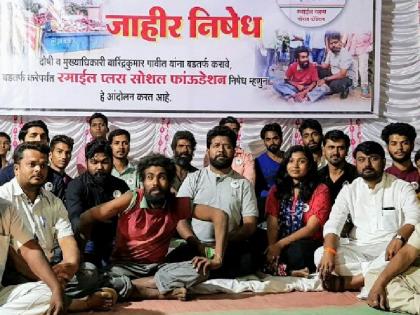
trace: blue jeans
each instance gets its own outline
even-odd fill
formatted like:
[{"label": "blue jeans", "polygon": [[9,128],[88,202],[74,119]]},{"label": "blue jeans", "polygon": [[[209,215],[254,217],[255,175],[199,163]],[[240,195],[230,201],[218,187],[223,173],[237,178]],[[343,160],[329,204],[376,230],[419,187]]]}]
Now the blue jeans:
[{"label": "blue jeans", "polygon": [[[273,85],[274,89],[282,96],[287,98],[295,96],[298,92],[299,92],[297,88],[290,84],[285,82],[278,82]],[[308,93],[307,96],[310,102],[314,102],[320,99],[325,95],[329,93],[330,93],[330,88],[326,85],[319,87],[317,86]]]},{"label": "blue jeans", "polygon": [[323,62],[325,54],[325,49],[323,48],[312,48],[311,53],[313,62],[314,62],[320,65]]}]

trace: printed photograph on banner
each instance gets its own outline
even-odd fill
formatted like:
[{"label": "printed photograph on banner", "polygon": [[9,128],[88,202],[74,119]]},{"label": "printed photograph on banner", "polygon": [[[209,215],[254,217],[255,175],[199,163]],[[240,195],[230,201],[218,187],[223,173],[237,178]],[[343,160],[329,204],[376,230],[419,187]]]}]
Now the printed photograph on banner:
[{"label": "printed photograph on banner", "polygon": [[63,115],[83,116],[100,110],[109,116],[198,117],[219,117],[221,113],[245,117],[311,117],[315,114],[324,117],[373,116],[379,107],[380,33],[381,1],[374,0],[262,0],[257,3],[253,0],[205,0],[199,1],[141,0],[0,0],[0,114]]},{"label": "printed photograph on banner", "polygon": [[315,111],[328,105],[335,108],[340,108],[344,111],[364,111],[372,109],[374,87],[374,42],[373,1],[325,0],[276,0],[283,18],[266,25],[264,37],[257,47],[256,65],[259,76],[269,78],[269,86],[265,93],[272,97],[276,97],[280,106],[291,107],[285,104],[305,104]]}]

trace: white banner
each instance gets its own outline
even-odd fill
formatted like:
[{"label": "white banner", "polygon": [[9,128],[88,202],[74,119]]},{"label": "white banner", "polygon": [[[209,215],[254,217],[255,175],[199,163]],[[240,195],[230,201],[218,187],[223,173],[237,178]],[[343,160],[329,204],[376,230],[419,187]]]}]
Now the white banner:
[{"label": "white banner", "polygon": [[229,113],[246,117],[275,117],[320,116],[325,117],[364,116],[377,113],[379,100],[380,1],[368,0],[251,0],[209,1],[129,0],[1,0],[0,5],[0,114],[85,115],[98,110],[112,116],[181,116],[185,117],[216,116]]}]

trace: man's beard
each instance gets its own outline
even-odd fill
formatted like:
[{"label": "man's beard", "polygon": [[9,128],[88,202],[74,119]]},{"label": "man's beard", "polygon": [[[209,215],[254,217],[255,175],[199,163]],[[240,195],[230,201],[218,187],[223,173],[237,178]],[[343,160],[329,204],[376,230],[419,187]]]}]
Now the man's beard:
[{"label": "man's beard", "polygon": [[168,198],[169,191],[163,191],[159,189],[154,189],[159,191],[159,194],[151,194],[151,192],[147,193],[145,193],[144,197],[145,197],[148,204],[148,205],[153,207],[154,208],[162,208],[165,204],[165,203]]},{"label": "man's beard", "polygon": [[334,160],[331,158],[327,158],[327,160],[331,165],[336,166],[340,166],[338,165],[344,164],[345,158],[339,158]]},{"label": "man's beard", "polygon": [[320,151],[321,151],[321,143],[319,143],[317,144],[308,145],[306,146],[311,152],[312,153],[316,153]]},{"label": "man's beard", "polygon": [[279,151],[280,147],[281,146],[277,145],[274,144],[269,146],[268,145],[267,150],[270,152],[274,154],[277,154]]},{"label": "man's beard", "polygon": [[95,183],[99,185],[104,185],[107,181],[110,176],[110,174],[106,173],[97,173],[91,176],[93,177]]},{"label": "man's beard", "polygon": [[[372,168],[366,168],[361,171],[363,172],[359,172],[359,176],[363,178],[365,180],[371,181],[376,180],[382,178],[383,172],[378,172],[376,171]],[[366,169],[367,170],[370,170],[371,172],[367,174],[365,174]]]},{"label": "man's beard", "polygon": [[390,155],[393,161],[397,162],[398,163],[403,163],[407,161],[407,160],[411,160],[411,152],[407,153],[401,158],[398,158],[391,154]]},{"label": "man's beard", "polygon": [[305,62],[303,63],[299,63],[300,68],[305,69],[307,69],[309,66],[309,62]]},{"label": "man's beard", "polygon": [[192,155],[188,154],[177,155],[177,153],[174,157],[175,164],[176,164],[181,167],[184,168],[190,165],[190,164],[192,160]]},{"label": "man's beard", "polygon": [[220,156],[216,157],[213,159],[210,158],[210,164],[215,168],[219,170],[225,169],[230,167],[232,165],[233,157],[231,158],[229,158],[223,155],[224,156]]}]

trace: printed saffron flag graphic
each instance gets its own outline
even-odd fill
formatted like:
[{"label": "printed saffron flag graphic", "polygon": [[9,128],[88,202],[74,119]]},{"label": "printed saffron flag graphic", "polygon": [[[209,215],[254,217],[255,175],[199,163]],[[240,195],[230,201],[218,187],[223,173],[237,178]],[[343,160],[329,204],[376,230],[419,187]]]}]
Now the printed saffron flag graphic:
[{"label": "printed saffron flag graphic", "polygon": [[257,3],[251,0],[181,1],[88,0],[1,0],[0,5],[0,114],[18,113],[76,115],[99,111],[118,116],[186,115],[229,113],[245,116],[309,116],[314,113],[332,117],[347,114],[368,114],[376,111],[379,100],[379,62],[380,30],[374,22],[380,11],[380,1],[370,0],[262,0]]}]

